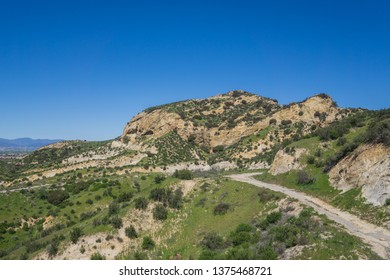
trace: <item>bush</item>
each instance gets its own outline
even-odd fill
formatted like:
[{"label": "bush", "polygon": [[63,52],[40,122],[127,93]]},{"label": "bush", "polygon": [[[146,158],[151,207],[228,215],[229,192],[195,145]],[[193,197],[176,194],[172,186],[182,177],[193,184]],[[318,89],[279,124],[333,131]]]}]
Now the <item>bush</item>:
[{"label": "bush", "polygon": [[125,228],[125,233],[128,238],[133,239],[137,238],[138,236],[138,234],[133,225],[129,225],[131,226]]},{"label": "bush", "polygon": [[173,195],[170,191],[168,198],[168,204],[170,208],[178,209],[181,207],[183,200],[183,193],[181,189],[179,188],[173,192]]},{"label": "bush", "polygon": [[163,175],[158,175],[154,178],[154,182],[157,184],[159,184],[167,178]]},{"label": "bush", "polygon": [[140,197],[135,200],[135,208],[141,210],[141,209],[144,210],[146,209],[148,205],[148,201],[147,199],[143,197]]},{"label": "bush", "polygon": [[93,253],[90,258],[92,260],[104,260],[107,258],[103,255],[102,255],[98,252],[94,253]]},{"label": "bush", "polygon": [[390,206],[390,198],[387,198],[385,202],[385,206]]},{"label": "bush", "polygon": [[280,212],[273,212],[269,214],[268,214],[266,218],[266,221],[270,224],[274,224],[280,220],[282,216],[282,213]]},{"label": "bush", "polygon": [[315,178],[311,177],[306,171],[300,170],[299,169],[297,176],[297,184],[302,185],[311,184],[315,182]]},{"label": "bush", "polygon": [[282,120],[281,123],[282,127],[283,125],[284,127],[292,124],[292,121],[290,120]]},{"label": "bush", "polygon": [[226,254],[226,259],[231,260],[253,260],[254,258],[254,257],[250,250],[245,249],[247,248],[238,247],[234,247],[230,249],[229,249],[227,253]]},{"label": "bush", "polygon": [[114,201],[109,205],[109,209],[108,214],[110,216],[115,215],[119,213],[119,209],[120,209],[118,202]]},{"label": "bush", "polygon": [[201,246],[207,249],[213,250],[220,249],[224,248],[224,242],[223,237],[218,234],[214,232],[211,232],[206,234],[200,244],[201,244]]},{"label": "bush", "polygon": [[223,152],[225,148],[223,145],[218,145],[220,146],[217,146],[212,149],[213,153]]},{"label": "bush", "polygon": [[90,199],[87,199],[86,202],[87,204],[92,205],[93,203],[94,202]]},{"label": "bush", "polygon": [[308,164],[314,164],[315,162],[315,158],[312,156],[308,156],[307,161]]},{"label": "bush", "polygon": [[150,250],[154,248],[155,247],[155,243],[151,237],[149,236],[147,236],[143,238],[142,247],[142,249],[146,250]]},{"label": "bush", "polygon": [[269,124],[270,125],[275,125],[277,122],[277,120],[275,119],[270,119]]},{"label": "bush", "polygon": [[153,211],[153,218],[157,220],[166,220],[168,216],[168,210],[161,204],[157,204]]},{"label": "bush", "polygon": [[273,246],[264,246],[266,247],[261,247],[258,249],[256,258],[262,260],[276,260],[278,257],[278,255],[272,247]]},{"label": "bush", "polygon": [[226,214],[230,207],[230,205],[226,203],[224,203],[223,202],[215,206],[214,210],[214,214],[217,215],[221,215]]},{"label": "bush", "polygon": [[68,198],[69,198],[69,193],[64,190],[54,190],[49,192],[47,198],[48,202],[54,205],[58,205]]},{"label": "bush", "polygon": [[70,239],[75,245],[79,239],[83,234],[82,230],[80,229],[82,228],[77,227],[73,229],[70,233]]},{"label": "bush", "polygon": [[117,200],[119,203],[124,202],[129,202],[133,196],[133,193],[131,192],[123,192],[125,193],[120,193],[118,196]]},{"label": "bush", "polygon": [[337,146],[342,146],[347,143],[347,139],[344,137],[340,137],[337,141],[337,143],[336,141]]},{"label": "bush", "polygon": [[50,258],[54,256],[58,253],[58,242],[54,241],[52,241],[46,248],[46,253],[47,251],[48,255]]},{"label": "bush", "polygon": [[114,228],[118,229],[122,228],[123,224],[122,219],[120,217],[116,216],[115,216],[111,218],[111,224]]},{"label": "bush", "polygon": [[378,144],[381,143],[387,146],[390,146],[390,119],[386,119],[379,121],[375,121],[370,125],[365,134],[366,142],[370,143],[374,143]]},{"label": "bush", "polygon": [[181,170],[176,170],[173,175],[174,177],[184,180],[189,180],[193,179],[193,174],[190,170],[186,170],[185,169]]}]

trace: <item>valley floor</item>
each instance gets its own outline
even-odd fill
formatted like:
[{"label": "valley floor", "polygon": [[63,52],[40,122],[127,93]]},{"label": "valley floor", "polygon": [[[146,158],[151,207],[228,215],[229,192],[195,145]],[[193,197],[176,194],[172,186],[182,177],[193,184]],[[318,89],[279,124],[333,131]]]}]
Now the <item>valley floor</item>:
[{"label": "valley floor", "polygon": [[321,214],[325,214],[328,218],[342,225],[349,233],[358,237],[372,246],[372,248],[377,254],[386,259],[390,259],[390,231],[388,230],[366,222],[351,214],[340,210],[332,206],[317,198],[308,195],[301,192],[277,185],[262,182],[253,178],[253,176],[258,175],[258,173],[247,173],[245,174],[241,174],[229,175],[228,177],[234,180],[251,184],[259,187],[271,189],[271,190],[283,193],[298,200],[302,203],[313,208]]}]

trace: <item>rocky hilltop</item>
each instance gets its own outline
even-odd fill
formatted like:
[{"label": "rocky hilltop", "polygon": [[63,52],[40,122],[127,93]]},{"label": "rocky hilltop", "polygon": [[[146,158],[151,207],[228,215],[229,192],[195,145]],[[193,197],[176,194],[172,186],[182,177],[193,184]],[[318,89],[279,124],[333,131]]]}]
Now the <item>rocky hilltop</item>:
[{"label": "rocky hilltop", "polygon": [[244,137],[257,133],[272,125],[279,125],[284,126],[297,123],[303,123],[302,131],[304,132],[313,125],[323,126],[335,120],[343,112],[336,107],[334,101],[328,96],[323,94],[314,96],[302,102],[291,104],[287,106],[280,105],[277,101],[242,91],[231,91],[226,94],[218,95],[207,99],[183,101],[147,109],[133,118],[126,126],[121,137],[122,143],[133,145],[139,145],[150,139],[156,139],[174,130],[183,140],[190,141],[211,149],[218,146],[229,146],[236,143]]}]

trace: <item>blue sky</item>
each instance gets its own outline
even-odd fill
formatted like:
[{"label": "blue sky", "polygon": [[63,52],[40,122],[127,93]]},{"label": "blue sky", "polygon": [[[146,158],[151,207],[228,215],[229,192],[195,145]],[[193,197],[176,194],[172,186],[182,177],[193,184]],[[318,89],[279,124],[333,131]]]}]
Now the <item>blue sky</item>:
[{"label": "blue sky", "polygon": [[1,1],[0,18],[0,138],[25,137],[100,140],[113,138],[121,134],[124,126],[135,114],[149,106],[192,98],[202,98],[236,89],[242,89],[279,100],[283,104],[301,100],[316,93],[327,92],[343,107],[388,108],[390,103],[390,4],[386,1],[260,1],[200,1],[72,1],[16,1]]}]

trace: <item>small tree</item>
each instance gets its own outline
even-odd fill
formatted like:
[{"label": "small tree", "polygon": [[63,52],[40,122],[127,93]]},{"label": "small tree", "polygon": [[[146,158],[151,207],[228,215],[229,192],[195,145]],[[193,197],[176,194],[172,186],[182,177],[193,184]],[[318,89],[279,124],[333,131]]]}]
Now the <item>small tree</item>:
[{"label": "small tree", "polygon": [[142,247],[142,249],[146,250],[150,250],[154,248],[155,247],[155,243],[151,237],[149,236],[147,236],[143,238]]}]

